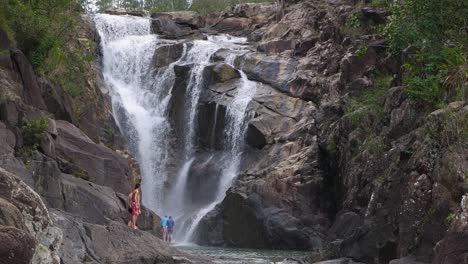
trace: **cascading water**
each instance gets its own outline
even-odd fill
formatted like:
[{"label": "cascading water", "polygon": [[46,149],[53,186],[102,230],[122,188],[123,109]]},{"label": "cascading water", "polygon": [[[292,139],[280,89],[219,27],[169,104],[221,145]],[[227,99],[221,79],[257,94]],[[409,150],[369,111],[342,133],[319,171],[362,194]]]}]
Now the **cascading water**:
[{"label": "cascading water", "polygon": [[[204,71],[209,64],[211,56],[221,48],[229,49],[235,53],[243,50],[243,46],[235,44],[241,39],[227,36],[212,36],[205,40],[196,40],[188,45],[184,44],[184,51],[178,60],[161,69],[155,70],[153,64],[153,55],[158,47],[171,44],[170,40],[161,40],[150,32],[150,20],[145,18],[105,15],[95,15],[95,23],[101,38],[103,72],[104,80],[111,93],[114,115],[121,130],[127,139],[140,164],[142,178],[143,204],[160,214],[173,214],[178,224],[177,241],[189,242],[201,219],[221,201],[239,171],[247,122],[247,107],[256,90],[256,83],[248,80],[244,73],[240,72],[241,76],[231,102],[225,106],[225,126],[222,156],[222,167],[216,181],[216,185],[210,199],[195,203],[185,194],[193,187],[188,184],[193,166],[203,167],[218,155],[212,153],[203,161],[197,161],[198,106],[201,94],[207,84],[204,78]],[[185,92],[184,109],[184,137],[178,140],[183,144],[178,162],[173,163],[178,167],[169,171],[167,161],[172,158],[170,154],[173,147],[170,143],[173,136],[169,111],[172,91],[176,76],[174,69],[175,65],[191,67],[190,74]],[[218,104],[215,113],[215,126],[207,130],[214,136],[218,117]],[[235,57],[231,55],[225,62],[232,65]],[[210,147],[214,147],[214,139],[211,139]],[[176,171],[175,175],[169,175],[172,171]],[[169,181],[171,187],[166,186]]]}]

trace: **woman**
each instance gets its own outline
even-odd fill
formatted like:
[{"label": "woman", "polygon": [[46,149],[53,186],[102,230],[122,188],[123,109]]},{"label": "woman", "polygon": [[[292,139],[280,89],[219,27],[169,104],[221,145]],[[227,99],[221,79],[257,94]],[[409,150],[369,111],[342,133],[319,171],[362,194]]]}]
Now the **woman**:
[{"label": "woman", "polygon": [[130,208],[129,210],[132,216],[130,222],[129,220],[128,226],[134,229],[139,229],[136,225],[138,215],[141,213],[140,208],[140,193],[139,191],[140,183],[136,183],[136,184],[133,190],[130,194],[128,198],[128,200]]}]

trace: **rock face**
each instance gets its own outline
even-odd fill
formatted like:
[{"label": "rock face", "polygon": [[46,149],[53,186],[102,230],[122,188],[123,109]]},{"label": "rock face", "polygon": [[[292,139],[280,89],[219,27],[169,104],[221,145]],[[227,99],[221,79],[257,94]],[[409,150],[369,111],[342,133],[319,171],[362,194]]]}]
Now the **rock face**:
[{"label": "rock face", "polygon": [[153,33],[161,35],[161,36],[169,39],[192,38],[190,39],[204,38],[197,29],[204,27],[204,20],[195,12],[185,11],[181,11],[177,12],[167,12],[155,13],[151,15],[152,21],[151,29]]},{"label": "rock face", "polygon": [[42,97],[47,107],[47,111],[54,114],[55,119],[67,121],[74,124],[79,124],[73,112],[72,105],[72,100],[62,87],[58,86],[43,78],[39,78],[38,82],[41,90]]},{"label": "rock face", "polygon": [[[321,252],[310,257],[310,263],[331,259],[330,263],[430,263],[461,263],[466,251],[460,247],[465,238],[463,195],[466,191],[465,175],[467,170],[466,150],[460,130],[456,128],[466,114],[466,102],[454,102],[447,107],[431,113],[424,112],[406,96],[398,80],[398,67],[387,55],[380,35],[351,36],[346,30],[346,21],[357,11],[365,26],[377,25],[387,20],[387,13],[369,8],[358,8],[350,1],[291,1],[281,12],[266,4],[237,6],[233,11],[215,19],[210,17],[205,20],[210,33],[226,33],[248,37],[252,47],[233,61],[234,67],[258,83],[256,94],[247,109],[254,114],[249,123],[246,138],[248,146],[241,171],[223,201],[204,217],[199,227],[197,241],[202,244],[250,247],[314,249]],[[222,62],[230,55],[228,50],[220,50],[212,56],[212,63],[205,72],[210,83],[200,96],[198,123],[206,130],[199,129],[199,153],[223,150],[222,136],[217,132],[225,128],[224,112],[240,84],[238,72]],[[375,72],[397,77],[390,81],[376,113],[362,110],[349,111],[347,101],[377,89]],[[173,89],[172,124],[177,134],[184,134],[176,106],[182,104],[190,65],[175,69],[177,79]],[[358,51],[364,44],[367,48],[363,55]]]},{"label": "rock face", "polygon": [[101,185],[111,186],[114,190],[123,193],[130,193],[130,187],[129,185],[130,179],[127,160],[106,147],[96,144],[80,130],[68,122],[60,121],[56,121],[57,129],[56,151],[60,159],[64,160],[64,163],[71,162],[75,167],[75,173],[82,174],[91,181]]},{"label": "rock face", "polygon": [[62,236],[61,230],[53,225],[48,212],[39,195],[17,177],[0,167],[0,204],[2,205],[0,211],[0,240],[3,242],[0,250],[0,258],[3,263],[60,263],[57,252]]},{"label": "rock face", "polygon": [[[11,49],[5,51],[11,59],[11,64],[0,58],[0,252],[0,263],[10,264],[15,263],[51,264],[68,263],[209,263],[205,260],[196,261],[168,246],[159,239],[162,234],[159,217],[143,206],[137,223],[141,231],[131,230],[127,225],[129,218],[127,203],[130,181],[138,178],[134,160],[122,151],[117,152],[97,142],[113,143],[115,139],[99,135],[100,129],[111,123],[105,113],[108,109],[103,95],[88,102],[91,110],[98,106],[92,104],[102,99],[99,114],[80,116],[79,122],[73,111],[70,98],[63,89],[43,77],[38,78],[20,50]],[[39,138],[33,138],[25,132],[24,124],[38,121],[45,122],[46,127],[33,127],[31,132]],[[95,78],[89,80],[86,93],[96,92]],[[0,32],[1,51],[8,46],[4,34]],[[85,93],[84,98],[91,95]]]},{"label": "rock face", "polygon": [[126,225],[117,222],[111,221],[104,225],[93,224],[84,222],[72,215],[59,211],[53,210],[51,214],[54,222],[58,226],[64,230],[64,241],[61,246],[59,254],[64,263],[137,263],[185,263],[178,260],[178,257],[186,257],[184,254],[169,246],[161,240],[147,232],[129,229]]}]

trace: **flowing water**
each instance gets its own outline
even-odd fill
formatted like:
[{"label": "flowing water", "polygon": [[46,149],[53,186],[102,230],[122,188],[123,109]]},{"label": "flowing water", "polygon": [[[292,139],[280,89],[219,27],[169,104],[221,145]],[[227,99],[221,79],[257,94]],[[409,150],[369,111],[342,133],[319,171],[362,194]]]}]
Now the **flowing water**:
[{"label": "flowing water", "polygon": [[[221,202],[226,192],[239,172],[244,146],[244,137],[249,116],[247,107],[255,93],[257,83],[249,80],[241,70],[241,76],[230,103],[225,106],[225,128],[223,132],[223,151],[208,153],[202,160],[198,144],[199,132],[197,119],[200,97],[207,84],[205,78],[205,70],[210,64],[212,55],[220,49],[228,49],[234,54],[242,53],[245,47],[238,43],[246,40],[223,35],[211,36],[206,40],[196,40],[183,44],[184,50],[178,60],[161,69],[154,69],[154,51],[161,46],[175,44],[176,41],[161,40],[157,35],[151,34],[150,20],[146,18],[97,14],[94,20],[101,38],[102,60],[104,81],[111,93],[114,114],[120,129],[129,142],[129,146],[140,164],[142,180],[143,204],[159,214],[174,215],[177,225],[176,241],[190,242],[202,218]],[[184,103],[182,111],[184,116],[184,135],[178,139],[182,146],[180,152],[175,152],[175,146],[171,143],[174,136],[174,128],[170,118],[172,91],[176,79],[175,66],[185,66],[192,67],[185,91]],[[194,167],[212,166],[211,163],[221,163],[216,179],[203,182],[199,186],[213,185],[208,195],[189,184]],[[225,62],[233,66],[236,55],[230,55]],[[214,126],[205,130],[215,135],[216,121]],[[172,153],[180,153],[175,163]],[[216,105],[215,120],[218,119],[218,105]],[[210,145],[214,145],[213,138]]]},{"label": "flowing water", "polygon": [[181,250],[193,255],[197,255],[205,257],[210,257],[214,263],[225,264],[271,264],[302,263],[291,261],[294,260],[300,260],[307,256],[308,252],[302,251],[278,250],[256,249],[229,248],[209,247],[186,244],[176,246]]}]

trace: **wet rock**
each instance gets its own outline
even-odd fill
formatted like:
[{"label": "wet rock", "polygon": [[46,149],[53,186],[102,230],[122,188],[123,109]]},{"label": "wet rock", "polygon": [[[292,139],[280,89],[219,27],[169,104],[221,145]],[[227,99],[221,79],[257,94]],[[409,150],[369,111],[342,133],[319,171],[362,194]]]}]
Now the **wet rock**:
[{"label": "wet rock", "polygon": [[249,30],[253,23],[253,22],[250,18],[236,17],[230,17],[222,20],[217,23],[213,26],[210,28],[213,30],[220,33],[227,33],[235,35],[239,35],[243,33],[244,31]]},{"label": "wet rock", "polygon": [[187,45],[182,43],[178,43],[176,44],[170,44],[161,46],[156,49],[153,56],[153,64],[155,68],[158,68],[167,66],[172,63],[178,60],[182,55],[184,49],[184,45]]},{"label": "wet rock", "polygon": [[261,149],[262,148],[267,144],[267,142],[264,134],[251,123],[248,126],[246,134],[246,141],[250,146]]},{"label": "wet rock", "polygon": [[218,150],[222,150],[224,146],[225,117],[226,113],[226,106],[213,102],[205,103],[200,101],[198,108],[198,118],[199,130],[197,134],[200,135],[199,143],[202,148]]},{"label": "wet rock", "polygon": [[104,146],[96,144],[80,130],[73,125],[65,121],[56,121],[58,134],[55,145],[58,158],[71,162],[82,171],[89,175],[89,180],[100,185],[108,186],[121,193],[130,193],[130,178],[128,164],[126,159]]},{"label": "wet rock", "polygon": [[176,76],[173,88],[170,93],[172,94],[169,108],[170,113],[169,114],[172,127],[174,127],[175,137],[179,138],[183,138],[185,131],[185,119],[184,106],[186,102],[185,97],[187,87],[190,77],[191,70],[193,65],[182,65],[184,66],[174,65],[174,71]]},{"label": "wet rock", "polygon": [[40,109],[46,109],[46,106],[42,97],[41,91],[38,82],[31,65],[24,54],[19,50],[13,48],[10,52],[14,68],[21,80],[23,85],[22,96],[25,103],[31,105]]},{"label": "wet rock", "polygon": [[250,79],[258,81],[272,86],[281,91],[287,92],[286,86],[290,79],[292,78],[297,65],[297,61],[287,58],[279,56],[266,56],[256,53],[249,53],[240,57],[238,63],[242,65],[242,69]]},{"label": "wet rock", "polygon": [[417,261],[410,257],[406,257],[404,258],[396,259],[389,262],[389,264],[428,264],[426,263]]},{"label": "wet rock", "polygon": [[151,15],[152,20],[151,25],[151,29],[154,34],[158,34],[165,38],[170,39],[179,39],[183,38],[196,39],[203,39],[207,38],[197,29],[204,25],[204,21],[197,13],[189,11],[182,11],[180,12],[173,12],[155,13]]},{"label": "wet rock", "polygon": [[237,78],[241,77],[240,76],[239,72],[231,66],[225,63],[220,63],[222,64],[217,64],[213,69],[213,80],[216,82],[224,82]]},{"label": "wet rock", "polygon": [[364,264],[361,262],[356,262],[349,258],[341,258],[339,259],[329,260],[325,261],[315,262],[312,264]]},{"label": "wet rock", "polygon": [[153,19],[157,19],[170,20],[175,22],[176,24],[181,25],[186,25],[193,29],[196,29],[204,27],[204,19],[197,12],[191,11],[178,11],[176,12],[160,12],[152,14],[151,16]]}]

